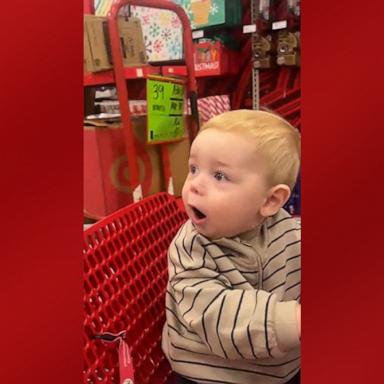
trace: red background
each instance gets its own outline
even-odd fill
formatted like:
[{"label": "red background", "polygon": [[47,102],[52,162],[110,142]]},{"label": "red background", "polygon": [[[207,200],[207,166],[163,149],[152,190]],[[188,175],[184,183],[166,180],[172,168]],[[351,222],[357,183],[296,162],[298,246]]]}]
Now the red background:
[{"label": "red background", "polygon": [[[0,306],[0,378],[2,383],[81,383],[82,349],[82,122],[82,4],[76,0],[56,2],[45,1],[23,3],[9,2],[2,7],[1,130],[1,183],[2,205]],[[302,12],[303,71],[302,76],[303,190],[303,380],[305,384],[331,383],[381,383],[380,373],[383,345],[383,289],[380,283],[383,267],[381,234],[383,171],[383,124],[381,116],[383,82],[381,72],[384,65],[380,42],[383,5],[377,0],[365,4],[349,1],[332,2],[329,9],[318,2],[304,2]]]},{"label": "red background", "polygon": [[384,7],[382,2],[374,1],[364,4],[349,1],[333,2],[330,10],[322,3],[306,1],[304,5],[302,15],[303,74],[302,79],[302,110],[303,198],[302,202],[303,218],[302,273],[303,328],[302,371],[304,384],[337,383],[382,383],[381,372],[384,340],[383,323],[384,288],[381,283],[383,267],[382,233],[383,199],[383,125],[381,114],[384,82],[382,77],[383,55],[378,36],[382,35],[381,25]]}]

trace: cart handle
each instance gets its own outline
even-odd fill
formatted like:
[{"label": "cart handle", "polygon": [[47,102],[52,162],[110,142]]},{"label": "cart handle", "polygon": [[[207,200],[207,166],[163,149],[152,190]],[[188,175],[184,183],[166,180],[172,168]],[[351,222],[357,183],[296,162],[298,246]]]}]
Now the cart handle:
[{"label": "cart handle", "polygon": [[196,92],[197,88],[195,76],[194,65],[193,51],[192,34],[189,19],[184,10],[181,6],[168,0],[115,0],[112,4],[107,17],[111,17],[115,22],[120,8],[126,5],[133,5],[152,8],[163,9],[171,11],[177,14],[183,26],[183,44],[188,75],[188,90],[191,92]]}]

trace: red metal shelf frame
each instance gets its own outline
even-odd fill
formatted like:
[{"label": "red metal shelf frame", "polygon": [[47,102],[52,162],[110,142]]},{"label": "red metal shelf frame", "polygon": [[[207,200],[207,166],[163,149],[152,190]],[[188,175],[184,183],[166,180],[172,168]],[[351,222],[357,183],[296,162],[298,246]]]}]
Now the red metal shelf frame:
[{"label": "red metal shelf frame", "polygon": [[[127,80],[135,79],[146,78],[151,75],[178,76],[185,77],[188,75],[188,71],[187,67],[183,65],[167,66],[158,66],[144,65],[146,66],[130,67],[124,67],[124,78]],[[109,70],[105,71],[92,73],[84,73],[84,86],[94,86],[112,84],[116,82],[113,70]],[[216,76],[211,75],[207,75],[195,73],[195,78],[202,78],[207,77],[211,78]],[[221,75],[216,75],[217,78]]]},{"label": "red metal shelf frame", "polygon": [[[126,84],[126,79],[130,79],[145,78],[149,75],[157,74],[178,75],[186,76],[187,95],[190,101],[192,116],[192,126],[190,132],[190,140],[192,141],[199,129],[199,121],[197,103],[197,87],[194,68],[193,49],[192,36],[190,24],[188,17],[181,6],[172,2],[165,0],[118,0],[113,3],[107,16],[108,20],[109,37],[111,46],[112,57],[114,64],[113,71],[108,71],[84,75],[84,86],[91,86],[115,83],[119,101],[122,122],[122,126],[126,143],[130,184],[134,202],[138,200],[142,197],[134,135],[130,117],[128,92]],[[148,65],[140,67],[124,68],[123,64],[117,20],[119,10],[126,5],[133,5],[152,8],[169,10],[175,13],[181,21],[183,33],[183,39],[184,57],[186,65],[181,68],[175,67],[168,67],[164,72],[163,68]],[[94,8],[89,0],[84,1],[84,9],[86,13],[94,13]],[[162,152],[165,156],[166,149],[162,148]],[[168,185],[169,181],[165,179],[165,185]],[[167,179],[167,171],[165,175]]]},{"label": "red metal shelf frame", "polygon": [[[124,67],[124,78],[127,80],[132,79],[136,79],[145,78],[149,75],[160,75],[161,72],[160,67],[145,65],[146,66]],[[115,83],[115,76],[113,70],[109,70],[96,73],[88,73],[84,74],[84,86],[93,86],[111,84]]]}]

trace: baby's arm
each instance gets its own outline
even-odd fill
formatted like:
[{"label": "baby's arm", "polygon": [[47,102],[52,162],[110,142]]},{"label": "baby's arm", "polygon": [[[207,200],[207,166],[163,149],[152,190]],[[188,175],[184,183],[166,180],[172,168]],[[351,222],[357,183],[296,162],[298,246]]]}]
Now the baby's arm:
[{"label": "baby's arm", "polygon": [[251,290],[235,289],[225,276],[216,270],[216,264],[202,244],[195,238],[189,240],[181,234],[171,247],[169,256],[170,266],[170,287],[177,314],[178,320],[187,325],[189,329],[198,334],[200,338],[214,354],[229,359],[249,359],[281,356],[290,350],[299,346],[300,340],[298,315],[301,306],[295,301],[279,302],[275,294],[262,290]]}]

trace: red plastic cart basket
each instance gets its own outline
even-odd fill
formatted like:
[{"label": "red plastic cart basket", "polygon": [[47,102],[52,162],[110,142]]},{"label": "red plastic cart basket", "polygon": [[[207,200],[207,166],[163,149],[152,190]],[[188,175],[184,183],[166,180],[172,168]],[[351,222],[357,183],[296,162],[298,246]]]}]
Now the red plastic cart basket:
[{"label": "red plastic cart basket", "polygon": [[103,383],[107,384],[120,383],[117,345],[100,340],[99,335],[124,333],[124,338],[130,349],[135,375],[135,384],[155,384],[166,383],[171,376],[171,370],[161,350],[161,333],[165,318],[165,293],[167,282],[167,249],[180,226],[186,219],[186,213],[180,209],[175,198],[165,193],[159,193],[122,209],[105,218],[85,231],[84,236],[84,308],[85,312],[84,327],[84,383],[90,384]]}]

